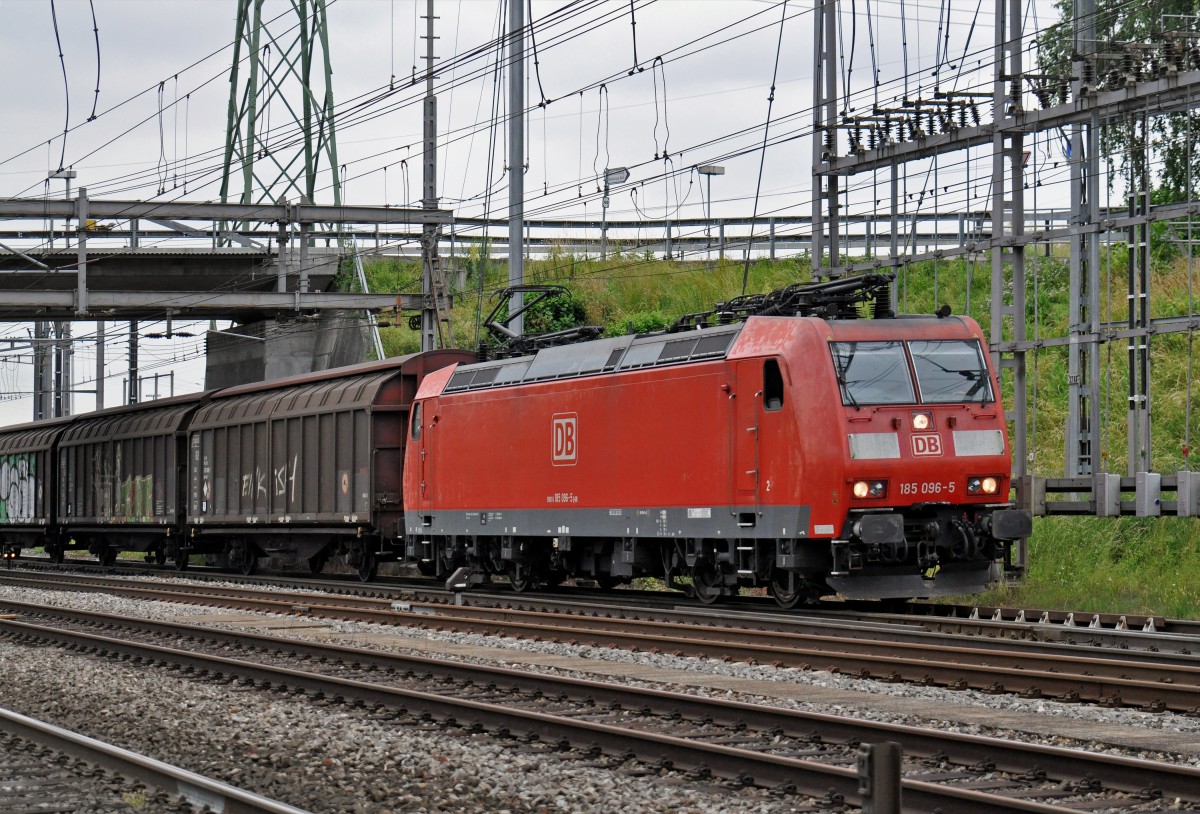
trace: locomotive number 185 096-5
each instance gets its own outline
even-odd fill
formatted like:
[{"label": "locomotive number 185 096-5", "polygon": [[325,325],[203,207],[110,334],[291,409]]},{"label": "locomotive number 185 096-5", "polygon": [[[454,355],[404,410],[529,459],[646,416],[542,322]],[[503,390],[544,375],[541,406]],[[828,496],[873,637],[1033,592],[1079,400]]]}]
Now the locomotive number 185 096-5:
[{"label": "locomotive number 185 096-5", "polygon": [[955,493],[956,485],[954,481],[930,481],[928,482],[903,482],[899,484],[899,495],[950,495]]}]

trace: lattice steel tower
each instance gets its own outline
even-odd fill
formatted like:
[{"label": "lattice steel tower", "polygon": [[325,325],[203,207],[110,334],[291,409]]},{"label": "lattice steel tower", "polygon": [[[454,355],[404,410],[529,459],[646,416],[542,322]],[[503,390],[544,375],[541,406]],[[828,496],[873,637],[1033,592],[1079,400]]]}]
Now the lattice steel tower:
[{"label": "lattice steel tower", "polygon": [[334,121],[334,107],[325,0],[288,0],[291,9],[263,20],[264,0],[238,0],[225,155],[220,200],[255,203],[302,199],[313,203],[318,192],[318,176],[324,163],[331,175],[332,205],[341,203]]}]

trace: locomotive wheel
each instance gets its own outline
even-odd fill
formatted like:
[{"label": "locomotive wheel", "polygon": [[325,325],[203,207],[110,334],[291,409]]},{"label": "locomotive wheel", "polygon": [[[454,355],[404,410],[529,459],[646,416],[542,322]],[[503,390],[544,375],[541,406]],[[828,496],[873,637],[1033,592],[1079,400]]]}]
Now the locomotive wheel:
[{"label": "locomotive wheel", "polygon": [[601,574],[594,577],[594,581],[599,589],[606,592],[613,590],[620,583],[620,579],[611,575],[605,574]]},{"label": "locomotive wheel", "polygon": [[513,563],[508,566],[507,575],[514,592],[521,593],[528,591],[533,587],[534,581],[531,569],[521,564]]},{"label": "locomotive wheel", "polygon": [[720,572],[714,564],[706,560],[697,560],[692,572],[693,592],[695,596],[701,603],[709,605],[719,602],[723,599],[723,592]]},{"label": "locomotive wheel", "polygon": [[378,575],[378,561],[374,555],[366,552],[364,552],[357,571],[359,580],[364,583],[372,580]]},{"label": "locomotive wheel", "polygon": [[779,606],[785,609],[791,609],[800,604],[804,598],[804,593],[792,575],[785,571],[775,571],[770,582],[769,590],[771,595]]}]

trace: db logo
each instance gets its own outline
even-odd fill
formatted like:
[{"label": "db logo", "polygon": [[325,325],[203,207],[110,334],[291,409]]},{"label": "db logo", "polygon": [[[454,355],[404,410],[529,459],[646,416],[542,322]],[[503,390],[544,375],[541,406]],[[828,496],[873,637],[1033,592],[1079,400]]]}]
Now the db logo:
[{"label": "db logo", "polygon": [[941,456],[942,454],[940,435],[936,434],[927,434],[923,435],[911,435],[912,448],[914,456]]},{"label": "db logo", "polygon": [[577,461],[578,438],[577,433],[577,414],[572,413],[557,414],[552,417],[552,463],[557,466],[574,465]]}]

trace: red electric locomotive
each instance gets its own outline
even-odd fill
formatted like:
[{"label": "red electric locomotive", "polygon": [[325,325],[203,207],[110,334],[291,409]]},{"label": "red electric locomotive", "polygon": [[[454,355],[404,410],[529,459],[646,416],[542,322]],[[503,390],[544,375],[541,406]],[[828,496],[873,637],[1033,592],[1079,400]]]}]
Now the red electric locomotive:
[{"label": "red electric locomotive", "polygon": [[[504,573],[517,591],[578,576],[608,587],[641,575],[663,577],[675,588],[685,576],[698,599],[711,603],[744,587],[767,586],[784,607],[834,592],[850,598],[891,598],[973,593],[997,579],[1009,542],[1030,534],[1031,516],[1008,503],[1011,463],[1000,393],[979,326],[970,318],[946,315],[893,317],[886,311],[888,277],[873,275],[853,280],[803,286],[724,304],[714,313],[692,316],[667,333],[601,339],[543,348],[533,354],[445,368],[426,376],[412,407],[404,477],[406,555],[430,574],[467,566],[476,580]],[[857,318],[874,301],[876,319]]]}]

